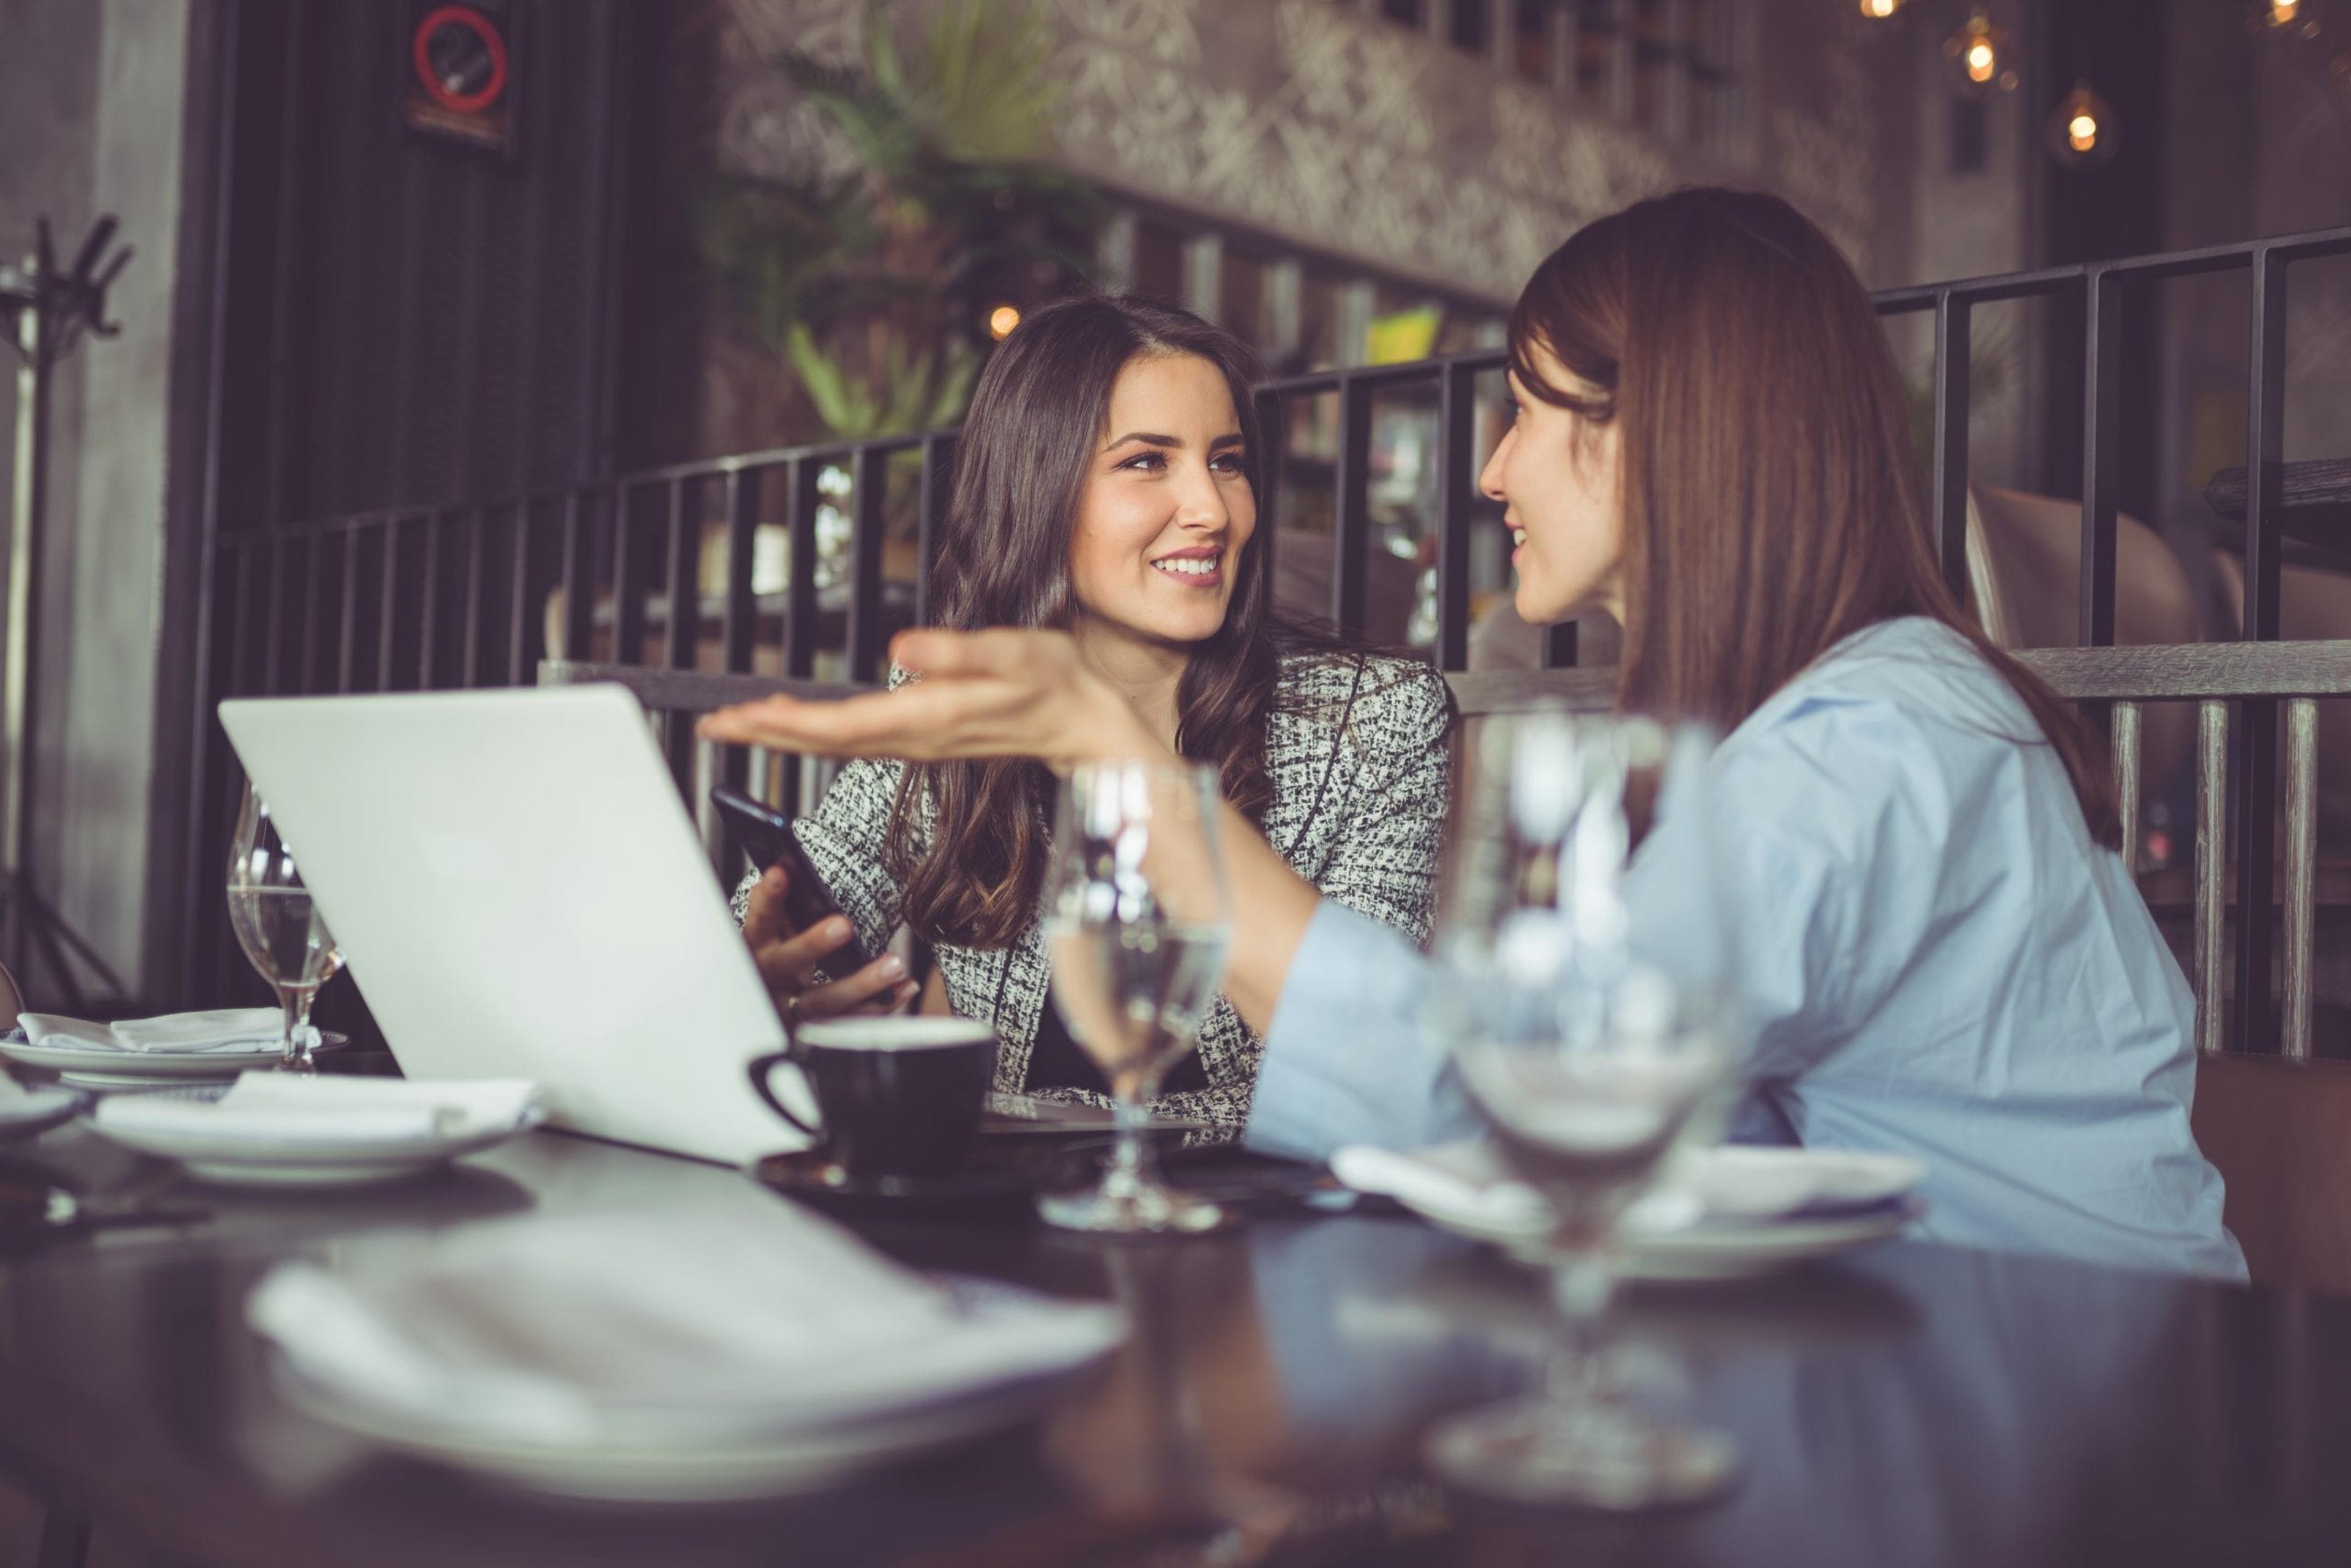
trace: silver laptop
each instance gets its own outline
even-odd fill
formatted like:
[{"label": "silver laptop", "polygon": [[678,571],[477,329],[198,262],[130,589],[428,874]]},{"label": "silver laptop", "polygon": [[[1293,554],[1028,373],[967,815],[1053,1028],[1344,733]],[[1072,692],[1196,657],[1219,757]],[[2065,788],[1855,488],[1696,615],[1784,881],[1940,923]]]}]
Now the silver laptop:
[{"label": "silver laptop", "polygon": [[783,1045],[782,1030],[638,703],[623,687],[583,687],[223,702],[220,716],[249,776],[270,805],[366,1001],[403,1071],[412,1077],[528,1076],[545,1085],[556,1125],[732,1164],[807,1142],[758,1103],[744,1075],[747,1059]]}]

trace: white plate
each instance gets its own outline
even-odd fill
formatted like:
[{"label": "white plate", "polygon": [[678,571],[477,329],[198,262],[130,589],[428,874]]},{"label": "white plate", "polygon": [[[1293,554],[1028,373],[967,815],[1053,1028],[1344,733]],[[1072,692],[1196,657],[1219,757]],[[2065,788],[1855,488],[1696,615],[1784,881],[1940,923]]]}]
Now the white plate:
[{"label": "white plate", "polygon": [[[1683,1230],[1628,1237],[1620,1254],[1619,1274],[1625,1279],[1657,1281],[1691,1281],[1749,1279],[1857,1249],[1898,1236],[1924,1212],[1924,1204],[1913,1201],[1864,1213],[1812,1219],[1728,1225],[1701,1223]],[[1510,1249],[1524,1261],[1548,1262],[1547,1249],[1520,1241]]]},{"label": "white plate", "polygon": [[776,1496],[825,1486],[860,1469],[930,1452],[1030,1417],[1049,1406],[1067,1378],[1041,1380],[851,1427],[731,1443],[723,1446],[564,1447],[530,1445],[427,1425],[400,1413],[347,1399],[304,1377],[277,1356],[274,1381],[282,1397],[305,1414],[402,1453],[456,1466],[531,1491],[580,1499],[639,1502],[710,1502]]},{"label": "white plate", "polygon": [[[1621,1278],[1638,1281],[1683,1281],[1750,1279],[1853,1250],[1898,1236],[1924,1212],[1924,1204],[1913,1198],[1855,1210],[1782,1219],[1705,1220],[1677,1228],[1626,1228],[1621,1236],[1615,1270]],[[1397,1201],[1440,1228],[1500,1247],[1522,1260],[1543,1264],[1551,1260],[1549,1218],[1459,1207],[1417,1193],[1392,1192]],[[1765,1167],[1776,1158],[1792,1161],[1806,1157],[1808,1151],[1757,1147],[1734,1150],[1742,1166]],[[1464,1146],[1432,1153],[1437,1163],[1468,1177],[1484,1153]]]},{"label": "white plate", "polygon": [[93,1129],[115,1142],[141,1153],[182,1161],[197,1179],[218,1186],[250,1187],[364,1185],[406,1178],[438,1166],[452,1159],[494,1146],[539,1124],[544,1113],[534,1105],[517,1124],[432,1138],[361,1141],[289,1139],[271,1141],[231,1140],[208,1133],[123,1128],[93,1120]]},{"label": "white plate", "polygon": [[1069,1385],[1100,1364],[1101,1355],[1064,1371],[843,1426],[717,1441],[622,1442],[576,1445],[530,1442],[429,1421],[414,1412],[355,1399],[302,1375],[282,1353],[272,1353],[273,1382],[283,1399],[304,1414],[401,1452],[449,1464],[535,1492],[571,1498],[636,1502],[710,1502],[769,1497],[811,1490],[868,1468],[919,1456],[1030,1418],[1045,1411]]},{"label": "white plate", "polygon": [[[98,1048],[54,1047],[0,1038],[0,1054],[21,1064],[57,1071],[64,1084],[101,1090],[184,1085],[192,1082],[227,1082],[246,1070],[272,1067],[282,1059],[282,1050],[275,1041],[263,1049],[168,1052],[135,1052]],[[313,1054],[340,1051],[349,1043],[344,1034],[323,1032]]]},{"label": "white plate", "polygon": [[88,1095],[59,1086],[43,1086],[26,1090],[20,1094],[0,1095],[0,1140],[11,1140],[33,1135],[72,1119],[88,1103]]}]

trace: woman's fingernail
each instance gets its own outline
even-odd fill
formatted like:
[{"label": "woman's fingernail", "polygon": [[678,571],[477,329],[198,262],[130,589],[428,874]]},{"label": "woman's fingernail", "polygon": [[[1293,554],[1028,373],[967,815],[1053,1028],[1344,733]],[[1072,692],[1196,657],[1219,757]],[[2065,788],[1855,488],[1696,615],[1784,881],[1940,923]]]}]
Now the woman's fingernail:
[{"label": "woman's fingernail", "polygon": [[904,975],[904,965],[903,960],[895,956],[885,956],[879,963],[879,971],[883,977],[896,980]]},{"label": "woman's fingernail", "polygon": [[852,934],[846,917],[833,916],[823,922],[822,936],[829,940],[845,940]]}]

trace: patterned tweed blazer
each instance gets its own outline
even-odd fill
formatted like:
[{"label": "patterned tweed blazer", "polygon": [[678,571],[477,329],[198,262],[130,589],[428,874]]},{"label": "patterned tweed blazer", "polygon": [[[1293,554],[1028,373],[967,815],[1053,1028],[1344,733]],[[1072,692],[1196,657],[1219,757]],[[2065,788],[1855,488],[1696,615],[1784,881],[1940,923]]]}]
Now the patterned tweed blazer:
[{"label": "patterned tweed blazer", "polygon": [[[1450,695],[1443,678],[1426,664],[1400,658],[1316,653],[1284,657],[1269,724],[1267,760],[1274,794],[1262,824],[1266,838],[1298,873],[1325,895],[1425,941],[1433,914],[1435,872],[1447,804]],[[861,759],[845,767],[816,811],[795,823],[803,845],[869,951],[879,951],[902,923],[902,887],[889,866],[887,827],[903,764]],[[1040,923],[1034,917],[1015,943],[998,950],[941,946],[935,951],[947,998],[956,1013],[992,1023],[1001,1040],[994,1086],[1004,1092],[1023,1091],[1042,1009],[1049,1005],[1049,967]],[[1246,1121],[1263,1043],[1220,996],[1202,1027],[1198,1049],[1209,1087],[1169,1093],[1157,1102],[1160,1112],[1238,1130]],[[1079,1090],[1057,1088],[1046,1095],[1101,1101]],[[753,878],[747,878],[735,898],[739,921]]]}]

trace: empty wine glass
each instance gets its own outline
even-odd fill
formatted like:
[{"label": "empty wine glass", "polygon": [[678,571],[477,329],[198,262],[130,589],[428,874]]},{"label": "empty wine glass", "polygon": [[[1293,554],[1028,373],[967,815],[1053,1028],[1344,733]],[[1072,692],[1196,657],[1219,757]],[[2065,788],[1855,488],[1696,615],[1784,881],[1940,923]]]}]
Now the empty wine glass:
[{"label": "empty wine glass", "polygon": [[1053,999],[1075,1040],[1102,1068],[1113,1089],[1117,1115],[1117,1144],[1101,1185],[1082,1194],[1048,1196],[1039,1206],[1047,1221],[1072,1229],[1135,1233],[1209,1230],[1225,1218],[1217,1207],[1169,1189],[1160,1180],[1142,1130],[1165,1071],[1195,1044],[1200,1022],[1218,992],[1229,935],[1229,908],[1217,830],[1217,793],[1214,773],[1202,767],[1104,763],[1079,766],[1062,786],[1043,899],[1044,929],[1051,961]]},{"label": "empty wine glass", "polygon": [[1530,1396],[1455,1417],[1432,1431],[1426,1450],[1433,1468],[1458,1486],[1521,1501],[1629,1509],[1698,1501],[1727,1486],[1738,1460],[1728,1437],[1675,1426],[1629,1405],[1605,1379],[1592,1349],[1612,1293],[1617,1219],[1718,1086],[1742,1042],[1728,888],[1705,795],[1706,735],[1644,721],[1542,712],[1489,720],[1466,762],[1424,1023],[1446,1046],[1506,1163],[1553,1208],[1554,1296],[1568,1333],[1543,1389]]},{"label": "empty wine glass", "polygon": [[282,838],[268,808],[248,782],[242,802],[228,867],[227,901],[232,926],[249,961],[277,993],[285,1016],[281,1069],[306,1073],[315,1071],[312,1054],[314,1034],[308,1020],[317,992],[341,967],[341,955],[302,880],[290,846]]}]

